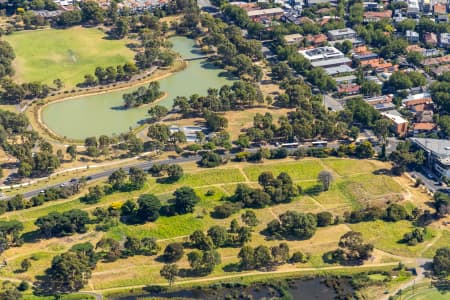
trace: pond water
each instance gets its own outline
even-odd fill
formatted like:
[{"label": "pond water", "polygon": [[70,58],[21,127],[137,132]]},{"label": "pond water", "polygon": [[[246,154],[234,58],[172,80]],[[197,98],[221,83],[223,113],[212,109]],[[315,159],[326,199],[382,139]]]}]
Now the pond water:
[{"label": "pond water", "polygon": [[[50,104],[42,111],[42,120],[49,128],[60,136],[75,139],[83,139],[89,136],[110,135],[119,134],[139,125],[139,122],[146,118],[148,106],[139,107],[126,110],[116,109],[123,105],[122,95],[138,89],[138,87],[89,96],[83,96],[60,102]],[[188,61],[187,68],[159,81],[162,91],[167,92],[168,96],[157,104],[171,107],[173,100],[176,96],[189,96],[195,93],[202,95],[206,94],[208,88],[218,88],[226,84],[232,84],[231,79],[225,71],[210,64],[203,60]],[[194,40],[178,36],[170,38],[174,51],[180,53],[183,58],[193,58],[202,56]]]},{"label": "pond water", "polygon": [[[237,285],[231,286],[214,287],[210,287],[187,289],[182,289],[171,291],[150,291],[137,295],[115,295],[108,296],[108,299],[117,300],[170,299],[220,299],[280,299],[284,296],[294,300],[308,300],[312,299],[329,300],[333,300],[337,298],[338,294],[333,287],[329,286],[320,278],[308,279],[300,279],[290,279],[279,281],[274,281],[273,284],[255,283],[249,286],[241,286]],[[341,299],[352,299],[353,293],[353,289],[344,281],[339,284],[341,290]],[[281,285],[285,286],[282,290],[278,288]]]}]

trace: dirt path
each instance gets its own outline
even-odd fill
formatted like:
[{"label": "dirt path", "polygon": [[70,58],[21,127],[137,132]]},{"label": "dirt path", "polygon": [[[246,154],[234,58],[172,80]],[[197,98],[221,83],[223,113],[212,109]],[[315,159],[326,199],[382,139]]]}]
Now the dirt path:
[{"label": "dirt path", "polygon": [[[266,272],[260,271],[254,271],[246,273],[242,273],[229,275],[212,277],[202,278],[175,282],[174,285],[187,284],[192,284],[213,281],[227,280],[228,279],[245,277],[259,275],[281,274],[286,273],[299,273],[313,271],[317,271],[336,270],[349,268],[350,267],[334,266],[333,267],[315,268],[301,268],[303,269],[291,268],[285,269]],[[117,287],[98,290],[94,290],[91,292],[100,293],[109,292],[127,289],[142,288],[147,285],[134,285],[132,286]],[[386,266],[393,266],[398,263],[382,263],[370,265],[353,266],[352,268],[383,267]],[[165,283],[164,285],[169,285]]]}]

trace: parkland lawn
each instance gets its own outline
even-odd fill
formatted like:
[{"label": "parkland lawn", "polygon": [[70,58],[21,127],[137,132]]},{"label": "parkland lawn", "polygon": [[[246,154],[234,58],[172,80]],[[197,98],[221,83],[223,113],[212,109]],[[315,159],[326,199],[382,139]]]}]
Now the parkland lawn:
[{"label": "parkland lawn", "polygon": [[[427,194],[421,194],[420,198],[409,192],[418,190],[394,177],[384,174],[383,170],[390,169],[390,164],[370,160],[332,159],[320,159],[307,158],[299,160],[288,159],[282,160],[269,160],[262,164],[240,163],[230,163],[215,169],[204,169],[196,167],[194,163],[183,164],[184,176],[177,182],[169,184],[159,183],[156,178],[150,177],[142,190],[128,193],[117,193],[104,197],[99,203],[90,205],[82,203],[76,198],[49,202],[42,206],[20,211],[5,213],[0,219],[17,219],[24,223],[28,241],[22,247],[9,249],[2,254],[8,261],[8,266],[0,270],[0,277],[24,280],[34,280],[37,275],[43,274],[54,256],[67,250],[74,244],[90,241],[94,244],[106,235],[122,242],[127,235],[140,238],[147,237],[157,238],[162,249],[169,243],[175,241],[184,242],[193,231],[198,229],[206,231],[210,226],[217,225],[228,226],[233,218],[237,219],[241,224],[241,211],[226,219],[213,219],[210,214],[214,207],[222,203],[221,198],[232,194],[239,183],[244,183],[257,188],[258,174],[264,171],[272,171],[275,176],[282,172],[287,172],[303,192],[291,202],[254,210],[260,223],[253,231],[251,246],[255,247],[262,244],[269,246],[277,245],[282,241],[276,240],[267,240],[261,232],[275,217],[289,210],[301,212],[312,212],[329,211],[336,215],[341,215],[346,211],[362,207],[373,202],[395,200],[407,206],[417,205],[419,201],[429,201]],[[64,211],[76,208],[91,212],[98,206],[107,207],[114,203],[122,203],[129,199],[135,199],[142,193],[154,193],[165,204],[175,189],[183,186],[192,187],[201,200],[196,207],[194,213],[170,217],[160,217],[156,222],[134,225],[120,224],[106,232],[96,232],[92,224],[88,233],[59,238],[33,240],[35,219],[52,211]],[[321,255],[337,248],[339,237],[351,229],[361,231],[365,239],[375,244],[374,260],[366,262],[368,266],[380,266],[387,263],[395,267],[401,255],[403,263],[414,262],[416,257],[427,251],[426,256],[431,256],[430,249],[447,242],[449,234],[432,228],[425,242],[412,247],[400,242],[403,234],[413,229],[410,222],[387,223],[379,221],[354,224],[340,224],[318,229],[311,239],[302,241],[294,240],[286,240],[292,252],[299,250],[312,256],[308,263],[280,266],[278,270],[297,271],[333,266],[324,262]],[[165,284],[165,280],[160,277],[159,272],[163,264],[154,256],[135,256],[109,263],[99,262],[86,289],[100,290],[138,285]],[[222,262],[209,277],[236,276],[240,274],[226,267],[238,262],[237,255],[239,248],[220,248]],[[316,177],[321,170],[328,170],[334,174],[335,180],[329,191],[318,193]],[[23,258],[30,258],[32,265],[27,273],[16,273]],[[182,268],[189,267],[186,256],[177,263]],[[178,282],[200,278],[178,278]],[[185,254],[191,250],[186,248]]]},{"label": "parkland lawn", "polygon": [[83,81],[85,74],[94,74],[96,66],[109,67],[133,61],[134,53],[126,45],[130,40],[109,40],[107,35],[97,28],[75,27],[63,30],[51,29],[15,32],[11,35],[1,37],[10,43],[15,52],[16,58],[13,62],[15,73],[15,80],[19,82],[26,82],[37,81],[48,84],[52,84],[54,79],[58,78],[62,80],[66,88],[70,88]]}]

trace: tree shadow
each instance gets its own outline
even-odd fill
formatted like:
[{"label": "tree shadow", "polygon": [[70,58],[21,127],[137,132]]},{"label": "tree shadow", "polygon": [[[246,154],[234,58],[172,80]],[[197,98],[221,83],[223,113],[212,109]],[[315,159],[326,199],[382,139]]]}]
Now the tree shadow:
[{"label": "tree shadow", "polygon": [[42,236],[39,232],[40,231],[37,230],[33,231],[27,232],[23,234],[22,235],[21,237],[25,243],[34,243],[39,241]]},{"label": "tree shadow", "polygon": [[323,188],[321,184],[316,184],[316,185],[309,187],[303,190],[303,194],[310,196],[318,196],[322,191],[323,193]]},{"label": "tree shadow", "polygon": [[226,265],[222,268],[224,270],[222,271],[229,272],[237,272],[241,271],[241,268],[239,263],[230,263]]},{"label": "tree shadow", "polygon": [[156,181],[157,183],[162,184],[172,184],[176,182],[177,181],[179,180],[173,178],[167,177],[163,177],[165,178],[157,178]]}]

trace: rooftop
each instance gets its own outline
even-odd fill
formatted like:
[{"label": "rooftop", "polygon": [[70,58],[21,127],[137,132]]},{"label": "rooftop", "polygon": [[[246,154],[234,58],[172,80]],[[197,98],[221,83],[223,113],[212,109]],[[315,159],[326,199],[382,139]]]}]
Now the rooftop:
[{"label": "rooftop", "polygon": [[315,48],[306,50],[300,50],[299,53],[302,54],[306,58],[311,61],[315,61],[322,60],[340,58],[344,57],[344,54],[336,48],[334,47],[319,47]]},{"label": "rooftop", "polygon": [[[337,75],[340,74],[350,73],[354,71],[355,70],[345,64],[335,67],[333,67],[325,68],[326,73],[331,76]],[[332,63],[336,60],[327,60],[328,64]],[[314,66],[314,63],[313,64]]]},{"label": "rooftop", "polygon": [[382,115],[394,122],[396,124],[403,124],[409,122],[402,117],[396,114],[394,114],[389,111],[390,112],[382,112],[381,115]]},{"label": "rooftop", "polygon": [[422,148],[431,152],[436,156],[443,159],[448,158],[450,157],[450,140],[444,139],[440,139],[420,138],[410,138],[411,141],[418,145]]},{"label": "rooftop", "polygon": [[253,10],[247,12],[247,13],[249,17],[254,17],[266,15],[277,14],[281,14],[285,11],[281,8],[278,7],[274,8],[265,9]]}]

